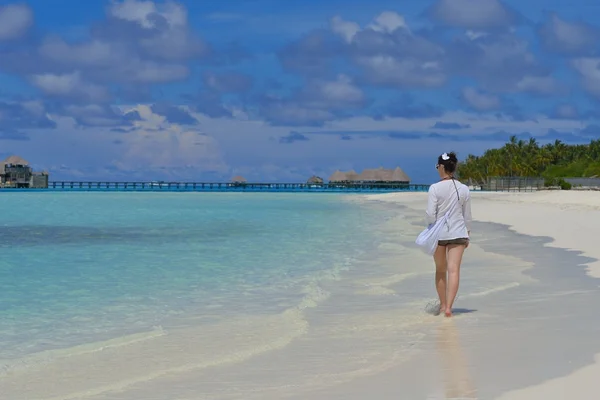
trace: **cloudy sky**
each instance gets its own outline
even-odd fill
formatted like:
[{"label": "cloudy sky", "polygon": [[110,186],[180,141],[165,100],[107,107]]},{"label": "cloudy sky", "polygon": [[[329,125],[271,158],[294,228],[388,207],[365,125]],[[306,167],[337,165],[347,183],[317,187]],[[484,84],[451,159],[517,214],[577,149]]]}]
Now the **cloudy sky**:
[{"label": "cloudy sky", "polygon": [[337,169],[402,166],[415,183],[429,183],[435,179],[434,162],[441,152],[454,150],[463,158],[503,144],[511,134],[544,142],[559,139],[569,143],[584,143],[600,136],[600,4],[589,0],[434,0],[357,0],[297,1],[266,0],[180,1],[32,0],[16,3],[0,0],[0,158],[17,153],[37,168],[50,170],[52,180],[147,179],[211,181],[228,180],[238,173],[253,181],[302,181],[314,174],[327,177]]}]

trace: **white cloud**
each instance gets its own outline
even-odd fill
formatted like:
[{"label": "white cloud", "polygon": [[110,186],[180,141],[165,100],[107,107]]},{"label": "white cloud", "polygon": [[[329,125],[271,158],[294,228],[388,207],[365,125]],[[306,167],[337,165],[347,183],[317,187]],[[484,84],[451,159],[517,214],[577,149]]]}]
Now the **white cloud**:
[{"label": "white cloud", "polygon": [[559,118],[569,119],[573,119],[579,117],[579,111],[575,106],[568,104],[561,104],[556,107],[554,111],[554,115]]},{"label": "white cloud", "polygon": [[465,33],[465,34],[469,39],[474,40],[488,36],[489,34],[481,31],[467,30]]},{"label": "white cloud", "polygon": [[72,104],[64,107],[64,112],[70,117],[74,118],[79,125],[93,127],[111,127],[122,126],[126,118],[118,109],[108,106],[103,106],[95,104]]},{"label": "white cloud", "polygon": [[600,98],[600,58],[580,58],[572,60],[571,64],[581,77],[583,88],[589,93],[596,97]]},{"label": "white cloud", "polygon": [[499,119],[493,114],[476,114],[460,111],[446,112],[442,117],[413,119],[401,118],[388,118],[381,120],[374,120],[368,117],[355,117],[331,122],[321,130],[342,131],[378,131],[387,132],[400,130],[410,132],[430,132],[433,125],[438,121],[451,121],[464,125],[469,124],[469,128],[461,129],[459,133],[481,134],[482,138],[487,134],[502,131],[518,134],[525,132],[529,132],[535,135],[543,135],[551,128],[561,131],[571,131],[582,128],[580,121],[551,119],[542,115],[536,116],[535,121],[518,121]]},{"label": "white cloud", "polygon": [[391,33],[398,29],[402,28],[408,30],[408,27],[406,23],[405,18],[401,15],[395,12],[391,11],[383,11],[380,15],[376,17],[373,23],[367,26],[367,28],[380,32]]},{"label": "white cloud", "polygon": [[21,106],[31,114],[39,118],[40,117],[47,117],[47,113],[46,109],[44,105],[41,101],[37,100],[33,100],[29,101],[26,101],[22,103],[21,102]]},{"label": "white cloud", "polygon": [[306,90],[307,94],[310,93],[310,97],[315,98],[325,103],[334,104],[342,104],[344,105],[359,104],[365,100],[363,91],[357,86],[356,86],[348,76],[342,74],[332,81],[318,81],[313,84],[312,87]]},{"label": "white cloud", "polygon": [[484,93],[475,89],[471,87],[463,88],[462,93],[463,98],[466,103],[473,108],[480,111],[487,111],[496,110],[501,107],[501,101],[499,97],[491,94]]},{"label": "white cloud", "polygon": [[451,26],[469,29],[483,30],[490,29],[508,27],[516,22],[516,15],[498,0],[439,0],[430,8],[429,13],[433,19]]},{"label": "white cloud", "polygon": [[172,27],[181,27],[187,25],[187,13],[185,9],[174,2],[168,1],[164,4],[158,5],[152,1],[125,0],[121,2],[114,2],[109,10],[111,15],[116,18],[139,23],[143,27],[148,29],[156,27],[156,21],[150,17],[154,14],[163,17]]},{"label": "white cloud", "polygon": [[544,24],[541,27],[539,31],[540,37],[544,45],[551,50],[561,52],[574,54],[584,52],[595,48],[600,38],[600,30],[585,23],[581,22],[571,22],[562,19],[555,14],[551,14]]},{"label": "white cloud", "polygon": [[353,45],[347,49],[351,59],[355,64],[363,69],[366,79],[375,85],[405,87],[435,87],[444,84],[447,78],[442,66],[442,59],[443,49],[426,38],[412,33],[402,15],[392,11],[384,11],[375,18],[372,22],[362,29],[357,23],[346,21],[337,15],[331,21],[331,28],[332,32],[343,38],[346,43]]},{"label": "white cloud", "polygon": [[125,56],[125,49],[117,44],[98,40],[93,40],[79,44],[68,44],[62,39],[52,35],[44,40],[38,50],[39,54],[48,59],[57,62],[68,64],[74,67],[83,66],[108,66],[117,62]]},{"label": "white cloud", "polygon": [[[60,91],[57,85],[68,86],[68,80],[78,79],[88,85],[113,85],[112,88],[131,92],[147,90],[149,85],[180,81],[188,77],[190,73],[188,61],[210,56],[210,47],[189,27],[185,8],[174,2],[161,3],[149,1],[126,0],[113,1],[104,20],[97,23],[86,34],[87,40],[68,41],[55,34],[47,35],[41,42],[31,41],[18,50],[7,48],[2,55],[2,70],[21,75],[30,75],[37,85],[53,92]],[[2,20],[9,18],[14,8],[5,7],[0,14],[0,40],[14,33],[18,18],[14,17],[9,23]],[[101,92],[96,86],[87,86],[91,96],[79,96],[99,99]],[[72,87],[71,92],[77,91]]]},{"label": "white cloud", "polygon": [[406,87],[437,87],[442,85],[446,82],[447,76],[438,62],[434,61],[425,61],[412,58],[399,58],[389,55],[378,55],[374,56],[357,58],[357,63],[363,67],[368,72],[370,80],[374,83],[384,85],[394,85]]},{"label": "white cloud", "polygon": [[366,101],[364,93],[347,75],[339,74],[335,80],[315,79],[309,80],[305,86],[288,97],[280,98],[273,96],[263,99],[259,112],[260,116],[272,123],[279,125],[292,125],[296,126],[309,125],[318,125],[335,119],[340,110],[347,110],[363,106]]},{"label": "white cloud", "polygon": [[84,99],[88,101],[104,101],[110,98],[110,94],[107,88],[103,86],[90,83],[83,81],[79,72],[59,75],[53,74],[38,74],[31,77],[32,83],[46,94],[52,96],[68,97]]},{"label": "white cloud", "polygon": [[[150,37],[141,37],[138,42],[147,54],[166,60],[180,60],[188,58],[193,55],[200,55],[205,53],[209,50],[204,42],[190,33],[187,11],[184,7],[173,1],[168,1],[163,4],[150,1],[126,0],[121,3],[114,3],[109,10],[110,15],[116,18],[137,23],[142,27],[149,30],[154,29],[159,30],[158,34],[153,33]],[[162,18],[167,25],[163,26],[157,17]]]},{"label": "white cloud", "polygon": [[165,83],[185,79],[189,74],[189,69],[187,66],[175,64],[160,64],[152,62],[142,62],[138,65],[130,65],[129,67],[123,68],[123,71],[131,71],[131,81],[142,83]]},{"label": "white cloud", "polygon": [[[489,31],[488,27],[498,27],[516,16],[496,0],[459,0],[455,2],[440,0],[432,9],[438,14],[447,16],[452,24],[463,24],[466,31],[443,46],[418,32],[411,32],[403,16],[389,11],[380,14],[372,23],[361,29],[358,24],[336,17],[331,20],[331,31],[344,39],[346,45],[340,53],[346,55],[353,64],[361,68],[365,79],[370,83],[387,87],[414,88],[429,88],[443,86],[451,75],[476,79],[481,87],[498,92],[512,92],[517,91],[548,95],[558,89],[555,81],[547,73],[530,50],[530,44],[507,29],[500,32]],[[313,43],[305,42],[287,62],[305,63],[313,67],[320,56],[325,61],[331,57],[326,46],[320,46],[320,40]],[[480,18],[486,20],[479,25],[472,22]],[[302,55],[306,46],[305,59]]]},{"label": "white cloud", "polygon": [[298,126],[303,126],[316,124],[335,119],[335,115],[330,111],[311,107],[295,101],[289,101],[274,99],[260,109],[261,116],[277,125]]},{"label": "white cloud", "polygon": [[556,79],[550,76],[525,76],[516,84],[516,88],[518,91],[531,93],[545,95],[556,93],[560,89]]},{"label": "white cloud", "polygon": [[145,105],[139,105],[126,110],[130,112],[137,111],[143,120],[134,122],[135,130],[123,135],[123,146],[127,147],[122,158],[118,162],[120,167],[133,169],[146,168],[172,168],[191,167],[196,169],[214,171],[225,171],[229,168],[223,162],[218,143],[212,136],[199,130],[199,128],[183,127],[176,124],[171,124],[167,122],[165,117],[153,113],[150,107]]},{"label": "white cloud", "polygon": [[[372,23],[368,24],[364,29],[389,34],[401,28],[409,32],[409,29],[403,16],[393,11],[384,11],[375,18]],[[334,16],[329,23],[332,31],[343,38],[349,43],[350,43],[357,33],[361,32],[363,30],[358,23],[344,20],[339,16]]]},{"label": "white cloud", "polygon": [[342,18],[338,16],[334,16],[331,21],[331,28],[333,32],[339,35],[345,39],[348,43],[352,41],[353,37],[360,31],[360,25],[354,22],[346,21],[342,19]]},{"label": "white cloud", "polygon": [[5,40],[14,39],[19,37],[26,33],[26,32],[33,23],[33,14],[30,8],[25,5],[16,4],[14,5],[0,6],[0,40]]}]

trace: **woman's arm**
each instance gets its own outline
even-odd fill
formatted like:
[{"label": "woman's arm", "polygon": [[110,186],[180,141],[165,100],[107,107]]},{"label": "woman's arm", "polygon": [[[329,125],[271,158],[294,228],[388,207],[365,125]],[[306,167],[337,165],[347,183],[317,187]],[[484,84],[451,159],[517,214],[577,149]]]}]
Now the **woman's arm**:
[{"label": "woman's arm", "polygon": [[434,186],[430,186],[428,193],[428,200],[426,212],[426,221],[427,225],[434,223],[437,219],[437,197]]},{"label": "woman's arm", "polygon": [[471,199],[470,192],[467,188],[467,191],[465,199],[462,206],[463,215],[468,233],[470,236],[472,222],[471,205]]}]

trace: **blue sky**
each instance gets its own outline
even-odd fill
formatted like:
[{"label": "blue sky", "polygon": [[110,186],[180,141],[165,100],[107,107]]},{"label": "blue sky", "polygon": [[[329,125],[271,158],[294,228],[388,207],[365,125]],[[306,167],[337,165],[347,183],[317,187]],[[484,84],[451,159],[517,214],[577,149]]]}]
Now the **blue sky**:
[{"label": "blue sky", "polygon": [[52,180],[78,179],[225,181],[238,174],[252,181],[303,181],[314,174],[327,178],[336,170],[402,166],[415,183],[430,183],[437,177],[432,166],[440,152],[455,151],[463,158],[503,144],[513,134],[523,138],[535,137],[542,143],[559,139],[569,143],[582,143],[600,137],[600,7],[589,0],[503,1],[495,0],[377,1],[338,0],[291,2],[275,0],[184,1],[94,0],[34,0],[16,3],[0,0],[0,157],[18,153],[36,168],[50,170]]}]

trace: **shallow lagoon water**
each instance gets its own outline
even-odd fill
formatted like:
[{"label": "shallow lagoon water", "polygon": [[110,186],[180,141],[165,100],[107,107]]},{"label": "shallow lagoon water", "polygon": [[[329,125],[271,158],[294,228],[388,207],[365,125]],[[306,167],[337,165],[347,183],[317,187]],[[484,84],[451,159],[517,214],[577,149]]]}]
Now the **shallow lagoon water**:
[{"label": "shallow lagoon water", "polygon": [[306,289],[325,271],[335,271],[350,267],[354,258],[369,245],[368,222],[385,216],[340,200],[340,194],[144,193],[21,193],[3,194],[4,208],[10,210],[0,220],[0,359],[15,358],[31,353],[107,339],[171,324],[183,324],[186,319],[216,321],[237,314],[270,314],[294,306],[306,296]]}]

